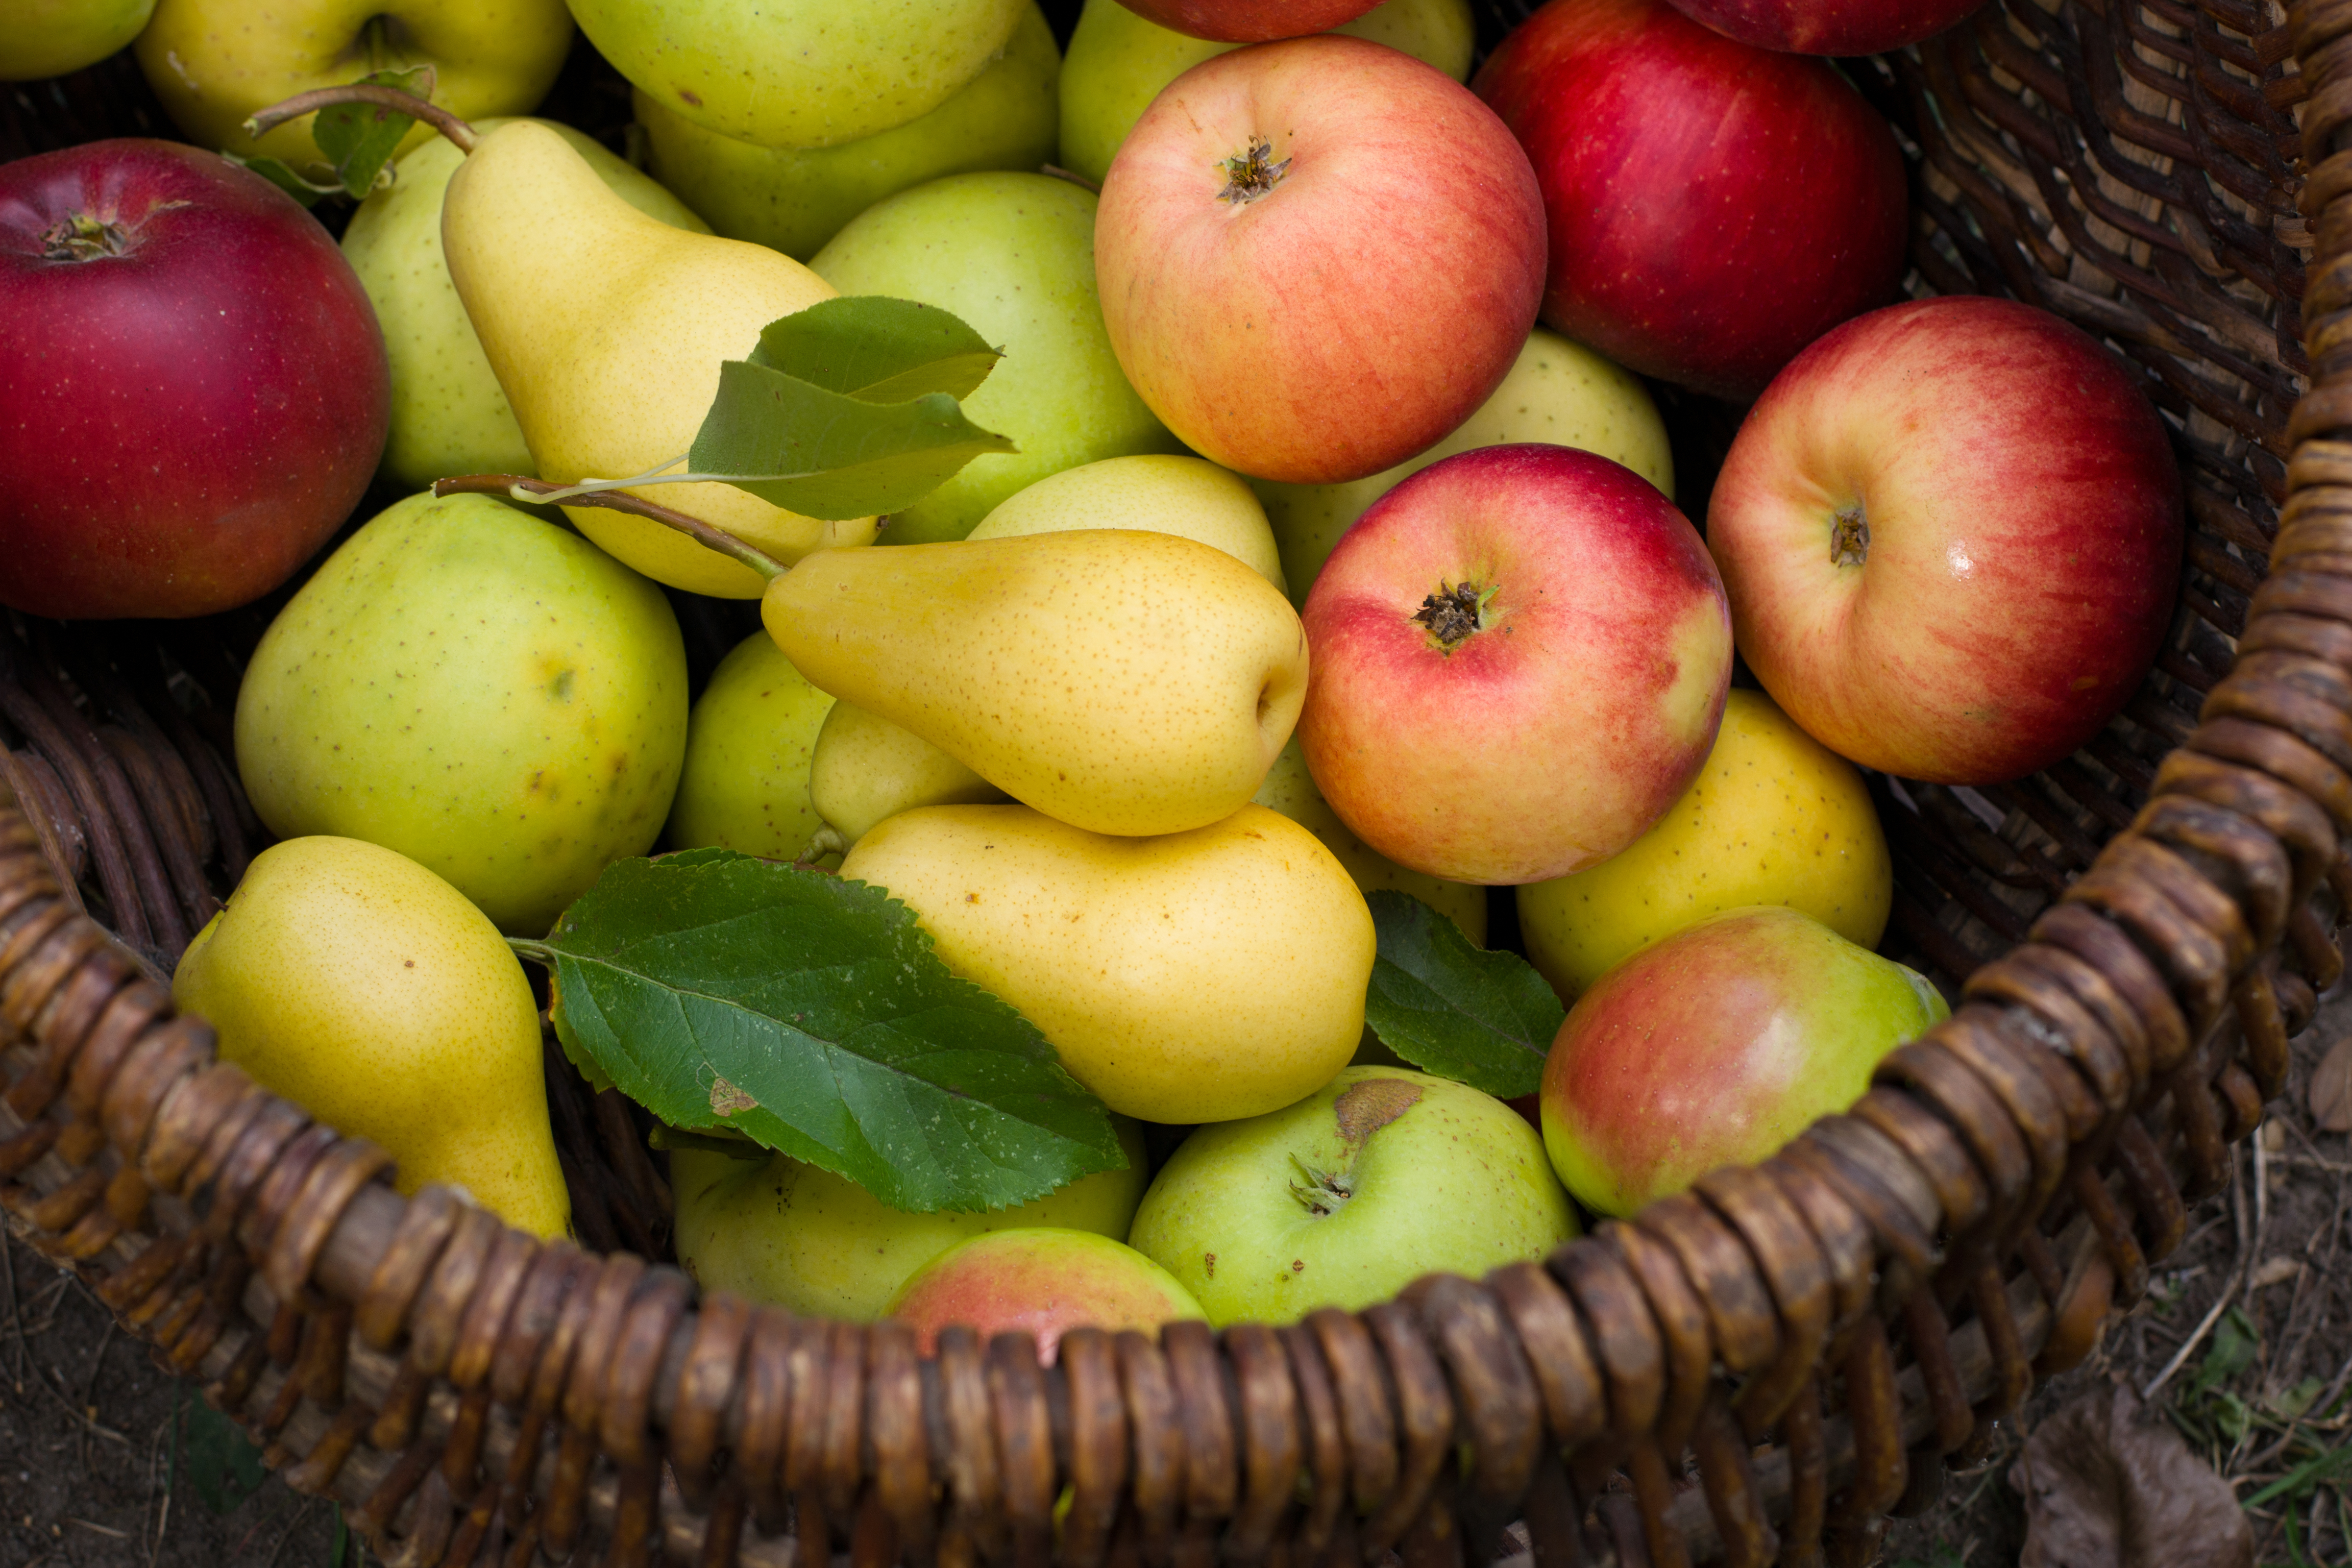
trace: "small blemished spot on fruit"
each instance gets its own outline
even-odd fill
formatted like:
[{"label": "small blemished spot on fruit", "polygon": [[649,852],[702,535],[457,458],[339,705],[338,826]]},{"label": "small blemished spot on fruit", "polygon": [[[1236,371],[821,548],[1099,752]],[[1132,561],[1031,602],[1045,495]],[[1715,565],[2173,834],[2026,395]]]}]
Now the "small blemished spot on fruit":
[{"label": "small blemished spot on fruit", "polygon": [[969,904],[977,904],[981,901],[977,891],[967,891],[965,901]]},{"label": "small blemished spot on fruit", "polygon": [[1291,1263],[1290,1268],[1293,1273],[1298,1273],[1303,1271],[1305,1266],[1303,1260],[1294,1258]]},{"label": "small blemished spot on fruit", "polygon": [[1214,1269],[1216,1261],[1216,1255],[1213,1252],[1203,1252],[1203,1263],[1205,1271],[1210,1278],[1213,1278]]},{"label": "small blemished spot on fruit", "polygon": [[414,969],[415,965],[414,959],[404,960],[404,967],[409,969]]}]

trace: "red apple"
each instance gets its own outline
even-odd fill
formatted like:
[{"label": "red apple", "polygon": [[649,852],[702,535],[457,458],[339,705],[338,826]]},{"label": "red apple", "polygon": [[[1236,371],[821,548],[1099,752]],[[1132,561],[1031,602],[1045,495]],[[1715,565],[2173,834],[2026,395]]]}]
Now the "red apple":
[{"label": "red apple", "polygon": [[1711,749],[1727,690],[1733,641],[1721,582],[1695,530],[1654,487],[1613,461],[1566,447],[1518,445],[1477,448],[1443,460],[1397,485],[1343,535],[1309,594],[1303,615],[1310,648],[1309,687],[1297,733],[1315,784],[1348,826],[1378,853],[1418,871],[1468,883],[1522,884],[1565,875],[1610,857],[1637,838],[1683,794]]},{"label": "red apple", "polygon": [[268,182],[209,152],[159,140],[124,139],[88,143],[0,166],[0,604],[56,617],[193,616],[241,605],[277,586],[311,555],[357,504],[375,469],[388,430],[389,382],[384,346],[369,299],[333,240],[309,213]]},{"label": "red apple", "polygon": [[1987,0],[1671,0],[1685,14],[1731,38],[1763,48],[1811,55],[1854,56],[1890,52],[1943,32],[1984,5]]},{"label": "red apple", "polygon": [[1260,42],[1297,37],[1335,28],[1373,9],[1380,0],[1120,0],[1134,13],[1161,26],[1199,38],[1230,42]]},{"label": "red apple", "polygon": [[1601,977],[1572,1007],[1546,1058],[1540,1091],[1544,1138],[1554,1167],[1572,1194],[1597,1212],[1623,1216],[1718,1168],[1766,1159],[1819,1117],[1846,1109],[1864,1093],[1878,1059],[1946,1015],[1944,1001],[1924,976],[1848,942],[1805,915],[1777,906],[1721,913],[1649,946]]},{"label": "red apple", "polygon": [[1807,343],[1834,324],[1894,298],[1905,268],[1907,203],[1902,158],[1887,123],[1827,63],[1737,44],[1656,0],[1552,0],[1505,41],[1473,84],[1525,145],[1538,177],[1549,226],[1550,269],[1542,310],[1547,322],[1633,370],[1714,395],[1751,397]]},{"label": "red apple", "polygon": [[1511,368],[1534,321],[1545,267],[1541,201],[1525,155],[1496,117],[1452,79],[1400,52],[1351,37],[1322,35],[1232,51],[1196,66],[1162,90],[1123,144],[1105,177],[1095,253],[1104,321],[1127,377],[1174,434],[1212,460],[1263,479],[1319,484],[1364,478],[1421,452],[1470,416]]},{"label": "red apple", "polygon": [[1160,1264],[1122,1243],[1088,1231],[1030,1226],[990,1232],[961,1242],[917,1269],[896,1292],[884,1315],[913,1325],[923,1354],[934,1353],[939,1331],[952,1324],[967,1324],[985,1338],[1004,1331],[1025,1331],[1036,1338],[1041,1362],[1051,1364],[1056,1358],[1060,1337],[1068,1329],[1092,1325],[1109,1331],[1132,1329],[1153,1334],[1167,1321],[1203,1318],[1198,1300]]},{"label": "red apple", "polygon": [[1708,537],[1729,594],[1739,647],[1757,678],[1801,728],[1862,765],[1923,781],[1975,784],[2014,779],[2068,756],[2120,709],[2150,666],[2170,621],[2183,547],[2182,482],[2163,425],[2129,369],[2075,327],[2011,300],[1951,296],[1889,308],[1843,326],[1813,345],[1776,380],[1742,425],[1712,496]]}]

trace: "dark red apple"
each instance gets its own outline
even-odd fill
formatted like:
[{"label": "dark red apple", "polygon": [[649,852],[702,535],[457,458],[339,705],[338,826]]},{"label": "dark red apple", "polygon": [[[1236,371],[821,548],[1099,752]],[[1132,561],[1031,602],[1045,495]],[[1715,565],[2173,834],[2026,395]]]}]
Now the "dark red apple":
[{"label": "dark red apple", "polygon": [[379,460],[388,429],[389,378],[383,338],[368,297],[333,240],[308,212],[268,182],[209,152],[154,139],[95,142],[0,166],[0,605],[58,618],[183,617],[226,610],[268,593],[309,558],[358,503]]},{"label": "dark red apple", "polygon": [[1671,0],[1681,11],[1727,37],[1759,47],[1803,54],[1849,57],[1887,52],[1935,37],[1983,6],[1987,0]]},{"label": "dark red apple", "polygon": [[1199,38],[1230,42],[1259,42],[1304,36],[1334,28],[1373,9],[1380,0],[1122,0],[1129,9],[1157,25]]},{"label": "dark red apple", "polygon": [[1698,25],[1659,0],[1552,0],[1505,41],[1473,85],[1526,147],[1542,192],[1550,244],[1543,320],[1635,371],[1717,395],[1751,397],[1809,342],[1841,321],[1894,299],[1905,268],[1908,203],[1902,158],[1888,124],[1824,61],[1755,49]]}]

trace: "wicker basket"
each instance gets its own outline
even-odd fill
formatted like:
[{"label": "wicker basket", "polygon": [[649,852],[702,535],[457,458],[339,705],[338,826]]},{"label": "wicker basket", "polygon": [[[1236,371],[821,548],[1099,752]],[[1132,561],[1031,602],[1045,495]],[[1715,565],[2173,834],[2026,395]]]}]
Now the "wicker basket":
[{"label": "wicker basket", "polygon": [[[675,1268],[528,1238],[433,1190],[404,1201],[384,1182],[385,1160],[215,1064],[206,1026],[173,1014],[162,976],[259,839],[224,757],[237,667],[268,606],[205,623],[83,628],[11,623],[0,651],[0,1200],[41,1248],[77,1268],[134,1333],[259,1434],[297,1489],[335,1496],[393,1563],[794,1563],[803,1549],[855,1562],[1173,1564],[1491,1560],[1524,1528],[1537,1564],[1864,1562],[1890,1511],[1923,1507],[2040,1377],[2081,1359],[2111,1313],[2132,1303],[2284,1079],[2288,1044],[2342,968],[2333,931],[2352,891],[2337,836],[2352,829],[2352,0],[2307,0],[2288,21],[2270,0],[1998,0],[1969,25],[1903,58],[1850,66],[1915,153],[1917,289],[2013,294],[2085,325],[2136,363],[2178,437],[2192,524],[2175,635],[2125,713],[2078,755],[2018,784],[1979,792],[1877,783],[1899,873],[1890,943],[1966,997],[1952,1019],[1886,1060],[1869,1096],[1756,1169],[1727,1172],[1534,1265],[1421,1281],[1394,1301],[1286,1327],[1172,1325],[1160,1341],[1079,1331],[1042,1370],[1026,1338],[949,1331],[926,1361],[903,1326],[825,1324],[695,1291]],[[583,1242],[658,1255],[658,1182],[625,1109],[551,1069]],[[165,126],[121,60],[0,99],[0,155]],[[626,102],[583,47],[553,112],[613,133]],[[1680,403],[1685,458],[1729,428],[1723,410]]]}]

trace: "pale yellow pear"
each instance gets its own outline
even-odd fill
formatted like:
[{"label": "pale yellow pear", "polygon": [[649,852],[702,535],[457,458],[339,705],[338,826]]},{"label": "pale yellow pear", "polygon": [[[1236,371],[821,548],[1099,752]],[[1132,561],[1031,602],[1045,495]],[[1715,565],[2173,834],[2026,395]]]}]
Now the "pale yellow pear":
[{"label": "pale yellow pear", "polygon": [[215,1026],[222,1057],[337,1131],[377,1143],[397,1160],[397,1189],[407,1194],[428,1183],[459,1187],[509,1224],[544,1237],[565,1232],[570,1202],[551,1135],[538,1013],[525,973],[495,927],[454,886],[394,851],[354,839],[312,836],[281,841],[255,858],[225,908],[184,952],[173,979],[174,1003]]},{"label": "pale yellow pear", "polygon": [[1222,551],[1182,537],[1131,531],[1088,531],[813,554],[772,584],[762,603],[762,621],[793,664],[815,685],[930,742],[1013,797],[1061,820],[1100,834],[1147,835],[1180,832],[1221,821],[1250,799],[1290,734],[1305,695],[1307,645],[1295,612],[1266,579]]},{"label": "pale yellow pear", "polygon": [[[677,229],[641,213],[614,193],[574,149],[545,126],[517,121],[485,134],[450,181],[441,216],[447,268],[544,480],[634,478],[686,453],[717,395],[721,362],[748,356],[767,323],[834,296],[835,290],[803,265],[763,247]],[[566,508],[582,532],[626,563],[671,586],[718,596],[756,598],[763,586],[758,574],[662,525],[605,509]],[[819,521],[775,507],[730,485],[704,482],[645,487],[646,499],[702,519],[787,563],[815,549],[870,542],[876,521]]]},{"label": "pale yellow pear", "polygon": [[1487,931],[1486,889],[1446,880],[1400,867],[1363,844],[1323,798],[1307,770],[1298,741],[1294,737],[1286,746],[1254,798],[1255,802],[1306,827],[1337,858],[1362,890],[1388,889],[1405,893],[1433,907],[1452,920],[1474,945],[1484,945]]},{"label": "pale yellow pear", "polygon": [[826,715],[813,751],[807,792],[816,815],[852,846],[877,824],[903,811],[924,805],[1003,803],[1005,793],[930,742],[850,702],[835,701]]},{"label": "pale yellow pear", "polygon": [[1349,1062],[1361,1035],[1376,939],[1369,910],[1344,867],[1307,830],[1265,808],[1248,805],[1210,827],[1147,838],[1090,834],[1020,805],[931,807],[904,813],[877,826],[845,857],[841,875],[883,887],[913,910],[949,969],[998,995],[1037,1025],[1073,1076],[1119,1113],[1168,1123],[1221,1121],[1274,1110],[1314,1091]]},{"label": "pale yellow pear", "polygon": [[998,504],[968,537],[974,540],[1096,529],[1134,530],[1187,537],[1223,550],[1265,577],[1278,592],[1287,592],[1276,544],[1263,507],[1243,479],[1201,457],[1149,454],[1108,458],[1046,476]]}]

